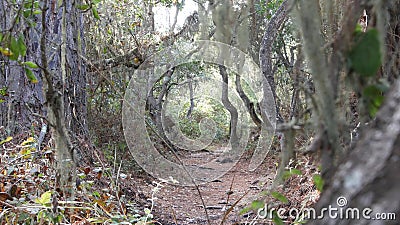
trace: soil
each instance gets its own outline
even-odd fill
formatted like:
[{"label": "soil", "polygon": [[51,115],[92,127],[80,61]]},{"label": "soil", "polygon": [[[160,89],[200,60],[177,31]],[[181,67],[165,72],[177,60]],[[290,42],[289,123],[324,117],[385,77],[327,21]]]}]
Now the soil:
[{"label": "soil", "polygon": [[[158,224],[176,224],[180,225],[187,224],[247,224],[253,221],[253,224],[272,224],[272,221],[267,219],[257,219],[257,214],[256,210],[251,210],[247,212],[243,212],[242,210],[251,206],[253,201],[258,200],[273,206],[285,208],[310,206],[315,203],[319,196],[319,192],[315,188],[310,174],[316,173],[316,167],[311,163],[309,158],[305,156],[299,157],[295,167],[302,171],[303,175],[290,177],[284,184],[277,186],[277,190],[289,199],[287,203],[283,203],[267,194],[275,178],[279,159],[279,154],[269,154],[261,165],[254,171],[249,171],[248,166],[251,156],[249,152],[248,154],[243,156],[231,170],[223,176],[211,182],[198,186],[198,190],[195,186],[186,186],[172,185],[152,178],[140,179],[136,179],[137,188],[142,196],[146,196],[147,200],[147,207],[151,208],[154,215],[154,221]],[[188,152],[179,154],[181,160],[190,166],[194,163],[204,163],[217,157],[222,153],[218,151],[204,151],[200,152]],[[295,219],[289,219],[285,221],[290,224]]]}]

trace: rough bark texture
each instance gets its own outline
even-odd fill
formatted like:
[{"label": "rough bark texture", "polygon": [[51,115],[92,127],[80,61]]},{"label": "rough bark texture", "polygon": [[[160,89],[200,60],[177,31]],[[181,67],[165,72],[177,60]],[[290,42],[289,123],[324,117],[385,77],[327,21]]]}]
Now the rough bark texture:
[{"label": "rough bark texture", "polygon": [[[24,69],[16,62],[10,60],[2,54],[0,54],[0,89],[7,87],[7,96],[0,96],[6,102],[0,103],[0,126],[4,126],[7,134],[12,136],[31,128],[31,126],[35,124],[40,126],[42,122],[39,118],[32,115],[32,112],[39,114],[44,114],[43,110],[44,98],[42,92],[42,79],[37,74],[38,84],[32,84],[26,77]],[[12,5],[7,1],[0,1],[0,30],[3,35],[8,34],[17,37],[21,34],[23,34],[27,48],[26,56],[21,58],[22,61],[36,61],[38,56],[39,48],[39,38],[33,28],[16,22],[16,15],[18,11],[16,7]],[[0,43],[4,47],[3,43]]]},{"label": "rough bark texture", "polygon": [[[272,90],[273,96],[276,102],[277,97],[276,92],[274,75],[273,68],[272,52],[273,44],[277,36],[279,28],[283,25],[284,22],[287,17],[288,0],[285,0],[279,8],[275,14],[270,20],[266,31],[262,40],[261,46],[259,54],[260,62],[260,66],[263,74]],[[283,122],[283,119],[280,113],[279,107],[276,103],[276,113],[278,122]]]},{"label": "rough bark texture", "polygon": [[[397,80],[393,89],[386,99],[384,106],[378,114],[376,120],[365,130],[355,148],[337,170],[334,176],[332,184],[325,189],[317,205],[317,212],[320,212],[321,208],[330,206],[338,208],[336,201],[338,197],[342,196],[346,198],[349,204],[346,206],[357,208],[361,210],[365,208],[371,208],[374,212],[369,216],[373,216],[377,213],[395,213],[398,217],[400,214],[400,172],[400,100],[400,80]],[[310,224],[398,224],[398,220],[368,220],[364,219],[358,220],[342,220],[330,218],[326,214],[323,220],[316,220],[309,223]]]},{"label": "rough bark texture", "polygon": [[[57,130],[61,125],[66,131],[65,138],[73,135],[68,148],[83,149],[87,150],[91,146],[88,140],[86,87],[86,69],[84,62],[85,48],[83,34],[83,16],[77,8],[79,1],[65,1],[50,0],[39,2],[43,13],[30,18],[36,22],[36,27],[28,26],[28,20],[23,20],[21,14],[19,23],[10,34],[22,33],[25,38],[25,42],[27,46],[27,54],[21,61],[34,61],[44,70],[36,69],[34,72],[39,82],[35,84],[30,83],[27,79],[23,68],[12,61],[2,58],[1,74],[0,79],[13,95],[7,98],[7,102],[0,105],[1,117],[1,125],[7,127],[10,134],[16,134],[30,128],[33,123],[41,124],[40,118],[34,115],[49,116],[50,108],[60,120],[56,122],[51,118],[47,118]],[[10,8],[15,7],[7,1],[1,1],[2,6],[0,11],[2,31],[9,30],[17,12]],[[95,158],[86,151],[76,151],[81,154],[80,159],[86,162],[92,162]],[[47,103],[48,108],[44,107]]]},{"label": "rough bark texture", "polygon": [[[80,2],[64,0],[62,3],[55,0],[50,0],[46,6],[46,18],[42,19],[42,35],[45,35],[45,40],[41,43],[42,53],[47,55],[41,57],[44,64],[43,57],[47,57],[48,66],[43,66],[46,71],[50,73],[51,79],[47,79],[48,84],[45,88],[46,94],[46,98],[54,98],[56,94],[61,96],[58,105],[52,105],[51,99],[47,99],[48,106],[53,112],[58,111],[59,115],[54,115],[60,118],[54,118],[61,120],[55,129],[59,129],[61,135],[61,126],[65,126],[67,133],[62,135],[67,139],[70,139],[68,146],[70,154],[75,149],[78,156],[75,160],[78,162],[82,161],[88,163],[92,163],[95,158],[94,155],[88,154],[90,151],[84,151],[83,145],[87,150],[91,143],[88,139],[87,112],[86,85],[86,69],[82,57],[85,53],[85,49],[83,35],[83,16],[75,6]],[[54,93],[49,93],[51,85],[54,89]]]},{"label": "rough bark texture", "polygon": [[386,51],[386,57],[385,62],[383,66],[383,73],[384,77],[391,81],[392,81],[399,77],[398,72],[400,68],[400,50],[399,52],[400,46],[400,1],[398,0],[387,1],[388,14],[389,18],[387,30],[386,43],[387,48]]},{"label": "rough bark texture", "polygon": [[[269,22],[262,41],[259,55],[260,61],[260,65],[263,75],[265,79],[264,82],[268,82],[272,92],[273,97],[275,102],[276,120],[278,124],[285,122],[281,115],[279,106],[277,103],[277,98],[274,75],[273,62],[272,56],[273,50],[273,44],[278,34],[279,29],[283,24],[287,17],[287,13],[289,1],[285,0],[274,15]],[[293,155],[293,149],[289,149],[285,148],[285,137],[284,133],[279,132],[278,135],[280,139],[281,157],[280,167],[278,171],[277,179],[274,185],[281,182],[282,175],[284,171],[286,166]]]}]

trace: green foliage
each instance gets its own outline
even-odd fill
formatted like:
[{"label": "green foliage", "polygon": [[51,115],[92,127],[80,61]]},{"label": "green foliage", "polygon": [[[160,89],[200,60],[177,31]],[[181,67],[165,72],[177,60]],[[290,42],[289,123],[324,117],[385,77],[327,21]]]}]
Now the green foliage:
[{"label": "green foliage", "polygon": [[251,208],[255,210],[257,210],[264,207],[265,205],[266,204],[262,201],[253,201],[251,204]]},{"label": "green foliage", "polygon": [[[83,172],[79,176],[82,180],[76,181],[76,189],[72,199],[68,185],[61,193],[54,179],[49,179],[56,176],[57,171],[54,163],[48,161],[48,157],[54,157],[52,150],[48,150],[51,146],[43,146],[41,154],[36,154],[34,146],[36,140],[32,137],[16,140],[10,137],[3,141],[0,141],[0,145],[9,142],[0,157],[1,164],[0,171],[4,184],[15,184],[10,187],[6,186],[0,186],[0,200],[5,202],[4,198],[8,199],[6,208],[0,201],[0,224],[152,224],[154,202],[150,208],[138,207],[128,200],[122,193],[120,189],[120,180],[113,180],[116,176],[117,171],[110,172],[112,168],[100,168],[104,172],[101,180],[107,180],[107,186],[99,186],[93,181],[100,179],[98,168],[87,167],[83,168],[77,168],[77,172]],[[158,191],[162,185],[153,188],[153,192]],[[157,198],[153,197],[149,199],[153,202]],[[19,181],[15,183],[15,178],[19,178]],[[155,192],[152,196],[157,196]],[[34,155],[38,157],[29,157]]]},{"label": "green foliage", "polygon": [[179,126],[182,132],[187,136],[193,138],[198,138],[201,134],[200,130],[199,123],[202,119],[206,118],[210,119],[214,121],[217,127],[216,140],[223,140],[228,138],[229,124],[228,117],[225,110],[223,106],[217,103],[214,99],[209,98],[207,99],[200,100],[196,103],[190,118],[186,118],[186,114],[190,107],[190,103],[186,103],[183,108],[183,109],[179,114]]},{"label": "green foliage", "polygon": [[[42,10],[41,12],[39,2],[38,0],[25,0],[23,6],[23,16],[26,18],[28,18],[35,15],[41,14]],[[33,25],[35,24],[30,24]]]},{"label": "green foliage", "polygon": [[5,139],[0,141],[0,145],[4,144],[5,143],[9,142],[14,138],[10,137],[8,137]]},{"label": "green foliage", "polygon": [[77,7],[77,9],[84,11],[88,10],[89,8],[90,10],[90,5],[84,4],[83,5],[79,5],[75,6]]},{"label": "green foliage", "polygon": [[44,206],[49,206],[51,202],[52,191],[47,191],[42,194],[40,198],[35,199],[35,203],[36,203],[40,204]]},{"label": "green foliage", "polygon": [[30,69],[26,68],[25,67],[25,72],[27,77],[30,82],[35,84],[39,82],[38,81],[36,77],[32,71]]},{"label": "green foliage", "polygon": [[98,11],[96,7],[92,7],[92,13],[95,19],[100,20],[100,15],[99,17]]},{"label": "green foliage", "polygon": [[368,112],[371,117],[375,117],[376,114],[382,104],[384,100],[383,92],[387,89],[384,86],[380,85],[370,85],[366,87],[365,87],[362,94],[364,101],[365,101]]},{"label": "green foliage", "polygon": [[291,176],[296,175],[302,175],[302,172],[300,170],[296,169],[291,169],[284,171],[283,176],[283,178],[282,176],[283,180],[286,180],[290,178]]},{"label": "green foliage", "polygon": [[159,2],[163,5],[167,7],[172,7],[174,5],[178,5],[178,7],[182,7],[184,3],[184,0],[183,1],[175,0],[160,0]]},{"label": "green foliage", "polygon": [[266,14],[266,16],[269,20],[272,17],[279,7],[282,4],[283,0],[259,0],[261,1],[257,4],[255,4],[256,10],[257,13],[262,14]]},{"label": "green foliage", "polygon": [[37,64],[33,62],[29,61],[25,61],[27,62],[23,62],[22,65],[26,65],[27,67],[32,68],[34,69],[39,68]]},{"label": "green foliage", "polygon": [[[10,37],[7,44],[6,42],[6,46],[8,47],[2,49],[7,50],[7,48],[10,52],[8,54],[4,54],[4,53],[2,50],[3,55],[8,56],[10,60],[11,60],[15,61],[19,59],[19,55],[20,56],[24,57],[26,54],[26,50],[27,50],[26,46],[24,42],[24,39],[22,35],[21,34],[18,38]],[[6,40],[3,41],[7,42]]]},{"label": "green foliage", "polygon": [[324,182],[323,178],[318,174],[316,174],[313,176],[313,180],[316,186],[317,190],[319,190],[321,192],[323,190]]},{"label": "green foliage", "polygon": [[7,97],[8,95],[8,87],[3,87],[1,88],[0,89],[0,103],[1,103],[5,101],[4,97]]},{"label": "green foliage", "polygon": [[241,209],[239,213],[242,214],[244,214],[252,210],[254,211],[258,211],[258,210],[263,208],[265,205],[264,201],[256,200],[252,202],[249,207],[244,207],[246,208]]},{"label": "green foliage", "polygon": [[275,225],[283,225],[285,224],[279,216],[277,212],[275,211],[274,210],[272,214],[273,216],[273,221]]},{"label": "green foliage", "polygon": [[271,191],[271,195],[276,199],[280,201],[285,204],[289,202],[288,201],[287,197],[280,193],[276,191],[272,192]]},{"label": "green foliage", "polygon": [[[13,61],[17,61],[23,68],[24,66],[26,76],[30,82],[35,84],[39,82],[31,69],[36,69],[40,67],[35,63],[31,61],[22,62],[21,58],[26,56],[27,48],[27,47],[25,43],[24,38],[21,34],[18,38],[8,35],[4,36],[2,34],[0,44],[2,45],[0,48],[0,53],[9,58],[9,59]],[[1,103],[1,98],[0,101]]]},{"label": "green foliage", "polygon": [[81,4],[76,6],[76,8],[85,12],[91,9],[92,14],[93,16],[96,20],[100,20],[100,18],[97,6],[102,0],[93,0],[89,3],[91,4]]},{"label": "green foliage", "polygon": [[375,75],[379,69],[381,65],[382,61],[382,54],[380,49],[379,32],[375,29],[371,29],[364,33],[358,30],[355,34],[355,40],[354,45],[351,50],[349,54],[349,60],[350,68],[360,75],[364,77],[370,77]]}]

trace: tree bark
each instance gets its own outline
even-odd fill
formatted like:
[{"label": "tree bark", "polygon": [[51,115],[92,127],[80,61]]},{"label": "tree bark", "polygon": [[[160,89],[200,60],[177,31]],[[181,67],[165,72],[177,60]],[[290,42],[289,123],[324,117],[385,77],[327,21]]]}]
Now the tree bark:
[{"label": "tree bark", "polygon": [[221,100],[224,106],[228,111],[230,114],[230,130],[229,128],[230,136],[230,142],[233,149],[237,147],[238,147],[239,141],[237,133],[238,116],[238,112],[234,105],[230,102],[228,92],[228,74],[226,69],[224,65],[219,65],[219,70],[222,77],[222,93]]},{"label": "tree bark", "polygon": [[[15,61],[9,60],[4,54],[0,54],[0,89],[6,90],[5,96],[0,95],[0,99],[4,100],[0,105],[0,126],[3,126],[8,136],[13,136],[22,132],[26,131],[35,125],[40,126],[42,122],[40,118],[33,115],[32,112],[42,115],[44,114],[43,105],[45,101],[42,92],[42,81],[40,76],[36,76],[38,80],[37,84],[31,83],[26,77],[24,69]],[[27,26],[16,21],[21,15],[17,16],[19,9],[7,1],[0,1],[0,29],[3,36],[3,40],[0,46],[6,48],[7,44],[5,38],[6,35],[17,37],[23,33],[27,50],[26,55],[20,58],[23,61],[34,61],[38,58],[39,46],[39,38],[32,27]]]},{"label": "tree bark", "polygon": [[[273,44],[277,36],[279,28],[283,25],[284,22],[287,17],[287,12],[289,1],[285,0],[274,15],[269,22],[266,30],[263,37],[259,54],[261,70],[265,79],[264,82],[267,82],[271,89],[272,93],[275,103],[276,118],[275,118],[279,125],[284,122],[284,120],[280,112],[280,108],[277,103],[277,99],[272,58]],[[277,132],[280,139],[281,156],[281,160],[280,167],[278,170],[277,179],[274,185],[282,181],[282,175],[284,171],[287,164],[289,163],[290,159],[293,155],[293,149],[285,148],[285,134],[282,132]],[[263,118],[264,122],[266,122],[266,118]]]},{"label": "tree bark", "polygon": [[[260,61],[260,65],[263,75],[271,88],[272,93],[276,103],[277,95],[276,94],[275,82],[273,70],[272,53],[273,44],[277,36],[279,28],[281,27],[287,17],[288,0],[285,0],[279,8],[275,14],[270,20],[268,24],[267,29],[265,32],[263,37],[259,54]],[[276,109],[277,121],[281,123],[284,121],[281,115],[279,106],[276,104]]]},{"label": "tree bark", "polygon": [[[176,125],[172,120],[172,119],[168,117],[163,119],[162,111],[164,98],[168,93],[170,81],[175,69],[176,68],[172,68],[166,72],[160,79],[163,79],[163,83],[162,83],[160,92],[159,92],[158,96],[154,97],[154,86],[149,87],[149,92],[147,96],[146,103],[146,108],[149,112],[151,118],[155,125],[156,130],[157,134],[155,135],[162,139],[160,141],[165,144],[167,148],[172,148],[171,150],[176,151],[174,144],[169,140],[167,136],[165,131],[169,132],[172,127]],[[158,82],[149,82],[150,85],[153,85]]]},{"label": "tree bark", "polygon": [[[400,165],[399,161],[400,157],[400,107],[400,80],[397,80],[393,89],[387,97],[384,105],[378,113],[375,120],[361,136],[359,141],[337,170],[333,177],[333,182],[324,191],[321,196],[316,208],[316,212],[321,212],[320,210],[330,205],[336,208],[340,208],[336,202],[338,197],[342,196],[346,198],[349,204],[345,207],[357,208],[361,211],[366,208],[370,208],[374,211],[369,216],[373,216],[377,213],[396,213],[396,217],[400,215],[400,172]],[[364,218],[360,220],[341,220],[329,217],[326,211],[323,220],[313,220],[309,224],[393,224],[398,224],[398,220],[368,220]]]},{"label": "tree bark", "polygon": [[240,75],[236,75],[235,86],[236,84],[236,90],[238,93],[240,98],[241,98],[245,105],[249,113],[252,120],[256,125],[259,128],[261,128],[261,124],[262,122],[260,118],[258,116],[256,112],[256,106],[249,98],[243,90],[241,83]]},{"label": "tree bark", "polygon": [[[306,1],[296,2],[295,4],[297,19],[299,22],[301,32],[304,45],[304,52],[313,75],[313,79],[316,89],[316,109],[318,117],[317,127],[322,135],[323,145],[323,149],[321,153],[322,167],[322,173],[323,177],[329,180],[334,167],[335,156],[340,148],[339,142],[338,123],[336,116],[335,99],[335,95],[337,88],[336,82],[331,81],[336,80],[337,70],[331,67],[336,67],[336,64],[332,65],[332,61],[329,65],[327,62],[328,57],[323,47],[326,43],[321,32],[322,28],[321,27],[322,21],[319,2],[318,0],[311,0]],[[348,29],[346,31],[351,33]],[[331,69],[334,71],[330,73]]]},{"label": "tree bark", "polygon": [[[1,80],[8,88],[9,92],[14,93],[0,106],[1,116],[1,125],[8,127],[11,135],[17,134],[31,128],[32,123],[39,123],[39,117],[33,115],[39,115],[47,119],[53,129],[66,139],[72,138],[67,145],[69,153],[75,148],[79,161],[90,163],[95,159],[92,151],[82,151],[91,148],[90,140],[88,139],[86,85],[86,67],[83,60],[85,53],[85,48],[83,32],[83,16],[76,7],[79,1],[63,1],[50,0],[40,2],[40,8],[43,14],[35,15],[27,19],[13,10],[14,6],[7,1],[2,1],[2,6],[0,12],[2,30],[9,30],[10,34],[23,33],[27,47],[27,54],[21,61],[32,61],[39,65],[40,69],[33,70],[39,82],[35,84],[30,83],[26,77],[24,69],[14,61],[4,60],[5,63],[1,66]],[[13,18],[19,18],[19,23],[10,30]],[[28,24],[28,20],[36,20],[37,24],[34,28]],[[54,116],[59,118],[49,118]]]}]

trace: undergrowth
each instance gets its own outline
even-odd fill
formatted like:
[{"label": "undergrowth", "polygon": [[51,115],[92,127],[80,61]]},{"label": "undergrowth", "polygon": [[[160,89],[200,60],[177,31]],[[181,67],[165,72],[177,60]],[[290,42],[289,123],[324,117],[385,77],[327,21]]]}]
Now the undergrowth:
[{"label": "undergrowth", "polygon": [[[56,158],[54,149],[51,142],[39,149],[34,138],[24,134],[19,137],[10,137],[0,140],[0,225],[17,224],[70,224],[77,225],[100,224],[159,224],[153,217],[152,211],[154,199],[150,198],[144,202],[137,202],[133,197],[134,193],[125,187],[128,175],[121,173],[121,165],[105,168],[103,166],[78,168],[76,172],[76,180],[70,180],[69,185],[61,187],[57,183]],[[151,192],[155,194],[161,186],[156,184]]]}]

